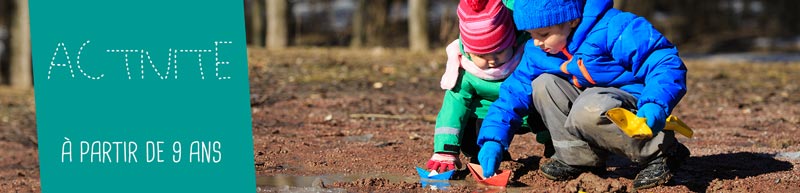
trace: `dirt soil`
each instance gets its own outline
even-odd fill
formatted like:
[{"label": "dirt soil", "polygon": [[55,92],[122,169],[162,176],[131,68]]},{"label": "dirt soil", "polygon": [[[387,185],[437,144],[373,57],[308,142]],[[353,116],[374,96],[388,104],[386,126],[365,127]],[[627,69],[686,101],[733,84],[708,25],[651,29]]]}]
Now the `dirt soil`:
[{"label": "dirt soil", "polygon": [[[249,52],[255,169],[258,180],[276,176],[325,176],[338,175],[361,176],[352,180],[314,181],[314,191],[381,192],[423,192],[440,191],[421,186],[414,168],[425,164],[432,152],[434,118],[440,107],[443,91],[438,87],[445,60],[442,49],[428,53],[414,53],[391,49],[359,49],[295,48],[279,51],[250,48]],[[692,155],[669,182],[664,186],[648,189],[641,192],[800,192],[800,118],[800,62],[749,63],[712,60],[685,60],[689,70],[689,91],[673,112],[695,130],[694,138],[677,137],[692,150]],[[533,134],[517,135],[510,148],[512,160],[501,163],[501,169],[513,169],[508,189],[496,189],[476,185],[465,170],[458,171],[448,192],[494,192],[498,191],[521,192],[633,192],[632,181],[639,169],[624,159],[612,159],[606,172],[586,173],[574,180],[558,182],[545,179],[537,170],[546,159],[542,157],[543,146],[537,143]],[[40,192],[33,96],[32,92],[1,88],[0,93],[0,188],[3,192]],[[269,192],[281,189],[273,189],[259,181],[259,189]]]}]

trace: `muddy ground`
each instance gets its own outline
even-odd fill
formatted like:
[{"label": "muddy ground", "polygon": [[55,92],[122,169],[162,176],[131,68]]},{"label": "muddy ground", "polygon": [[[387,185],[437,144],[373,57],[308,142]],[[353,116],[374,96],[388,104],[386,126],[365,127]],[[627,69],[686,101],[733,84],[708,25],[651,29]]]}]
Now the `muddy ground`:
[{"label": "muddy ground", "polygon": [[[275,51],[251,48],[249,52],[255,165],[258,190],[264,192],[298,191],[313,192],[422,192],[437,191],[420,185],[414,167],[423,166],[432,153],[433,120],[440,107],[443,94],[438,85],[445,59],[440,49],[427,54],[417,54],[391,49],[366,49],[362,50],[303,48]],[[695,129],[695,138],[678,138],[692,150],[692,155],[666,186],[649,189],[642,192],[800,192],[800,100],[800,62],[738,62],[721,60],[687,59],[689,91],[673,113]],[[542,157],[543,146],[535,142],[533,134],[515,136],[510,152],[513,160],[501,163],[501,169],[513,169],[509,188],[499,189],[476,185],[467,172],[460,170],[447,188],[449,192],[577,192],[632,192],[632,180],[638,170],[624,159],[613,159],[607,172],[587,173],[572,181],[556,182],[545,179],[537,170],[546,159]],[[39,173],[32,92],[0,88],[0,188],[2,192],[40,192]]]}]

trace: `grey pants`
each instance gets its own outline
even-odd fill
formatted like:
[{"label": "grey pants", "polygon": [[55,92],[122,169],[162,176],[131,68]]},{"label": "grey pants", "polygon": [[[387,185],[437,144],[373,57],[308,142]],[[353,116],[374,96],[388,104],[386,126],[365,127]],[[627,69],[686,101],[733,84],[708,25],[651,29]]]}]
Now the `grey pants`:
[{"label": "grey pants", "polygon": [[651,159],[660,155],[665,148],[674,146],[676,140],[673,131],[664,131],[647,140],[639,140],[631,138],[626,135],[605,116],[606,111],[612,108],[619,107],[635,111],[637,99],[629,93],[614,87],[593,87],[581,90],[570,84],[567,80],[552,74],[542,74],[532,81],[533,93],[533,101],[535,108],[540,114],[551,135],[556,152],[554,158],[560,160],[569,165],[578,166],[603,166],[609,153],[615,154],[626,157],[636,163],[645,164]]}]

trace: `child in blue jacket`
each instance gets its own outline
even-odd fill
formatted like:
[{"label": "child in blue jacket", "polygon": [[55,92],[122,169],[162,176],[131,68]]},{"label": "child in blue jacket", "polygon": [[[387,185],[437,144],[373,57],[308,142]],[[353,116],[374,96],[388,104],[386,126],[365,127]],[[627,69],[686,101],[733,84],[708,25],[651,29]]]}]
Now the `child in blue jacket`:
[{"label": "child in blue jacket", "polygon": [[[477,142],[481,147],[478,158],[484,170],[484,176],[492,176],[498,168],[501,153],[511,142],[515,129],[519,127],[522,116],[538,114],[550,132],[556,152],[554,156],[540,167],[543,175],[552,180],[568,180],[593,169],[602,168],[608,155],[614,154],[626,157],[643,168],[634,180],[634,188],[641,189],[657,186],[667,182],[682,160],[689,156],[689,150],[677,141],[672,131],[662,131],[667,117],[686,92],[686,67],[678,55],[677,49],[644,18],[612,8],[613,0],[515,0],[513,17],[517,28],[529,32],[533,38],[526,43],[523,58],[517,69],[501,86],[499,99],[492,104],[483,122]],[[606,111],[617,106],[636,112],[637,116],[645,118],[654,135],[651,139],[639,140],[628,137],[605,116]]]},{"label": "child in blue jacket", "polygon": [[[492,102],[497,99],[501,83],[515,70],[523,55],[523,44],[531,37],[527,34],[518,32],[514,26],[511,10],[501,0],[463,0],[458,4],[457,13],[459,20],[459,38],[447,46],[446,50],[448,58],[445,72],[440,83],[442,89],[446,89],[441,109],[438,114],[434,132],[433,154],[426,164],[427,169],[443,172],[460,167],[459,153],[463,153],[473,163],[478,163],[477,155],[479,150],[476,142],[481,123]],[[519,133],[534,132],[538,142],[545,144],[544,157],[550,157],[554,152],[547,131],[539,118],[523,122]],[[510,154],[506,152],[504,158],[510,160]]]}]

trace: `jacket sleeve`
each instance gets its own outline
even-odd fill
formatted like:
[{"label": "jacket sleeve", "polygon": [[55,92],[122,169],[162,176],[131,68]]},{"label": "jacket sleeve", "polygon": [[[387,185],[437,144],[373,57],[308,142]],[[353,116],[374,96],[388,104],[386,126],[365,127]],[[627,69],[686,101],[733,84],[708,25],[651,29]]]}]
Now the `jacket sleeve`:
[{"label": "jacket sleeve", "polygon": [[[647,103],[654,103],[663,107],[666,114],[671,114],[672,110],[687,92],[686,81],[686,76],[687,70],[685,65],[678,55],[677,48],[671,43],[645,19],[634,15],[630,13],[622,13],[614,19],[619,18],[626,21],[619,21],[616,26],[609,27],[609,34],[620,34],[618,35],[608,35],[613,57],[624,65],[633,72],[635,81],[643,83],[644,87],[639,98],[637,106],[640,107]],[[618,21],[613,21],[609,23],[614,23]]]},{"label": "jacket sleeve", "polygon": [[486,141],[495,141],[500,143],[504,149],[507,149],[513,137],[514,129],[518,128],[521,124],[523,116],[528,115],[532,107],[532,97],[531,99],[532,90],[531,83],[534,77],[538,76],[539,72],[534,66],[534,56],[528,54],[539,52],[541,50],[530,50],[539,48],[532,47],[530,41],[526,45],[523,57],[516,69],[500,86],[499,97],[490,107],[481,127],[477,142],[480,147]]},{"label": "jacket sleeve", "polygon": [[441,153],[441,152],[454,153],[459,153],[459,148],[461,144],[461,138],[463,130],[463,126],[469,117],[469,112],[471,112],[470,105],[469,105],[472,101],[474,90],[470,84],[464,78],[465,71],[461,70],[458,77],[458,82],[453,89],[447,90],[446,89],[442,104],[442,106],[437,116],[434,137],[434,152]]}]

